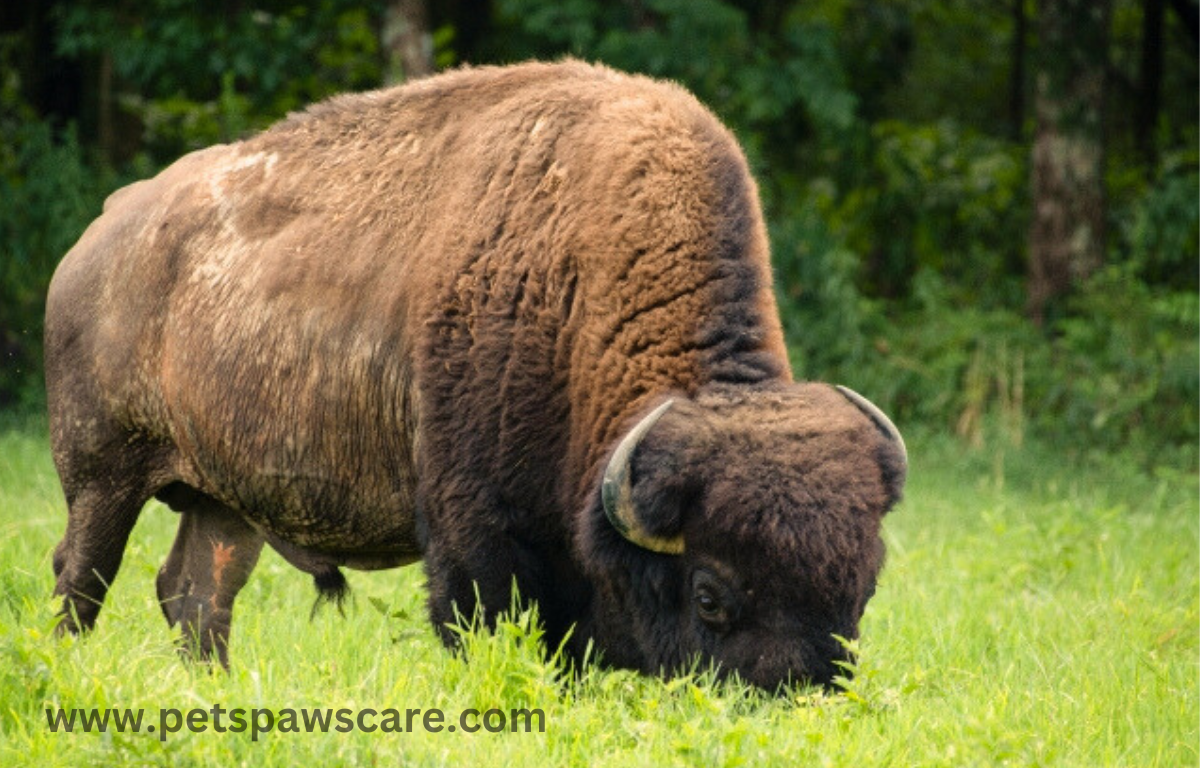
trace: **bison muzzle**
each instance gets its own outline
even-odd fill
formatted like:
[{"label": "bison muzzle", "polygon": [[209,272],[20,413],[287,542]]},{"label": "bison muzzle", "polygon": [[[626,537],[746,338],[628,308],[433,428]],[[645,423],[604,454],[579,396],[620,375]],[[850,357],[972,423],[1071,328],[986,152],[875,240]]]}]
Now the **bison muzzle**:
[{"label": "bison muzzle", "polygon": [[457,615],[493,617],[510,604],[512,587],[539,605],[549,640],[580,656],[591,642],[607,663],[667,675],[701,661],[770,689],[790,681],[830,682],[846,652],[834,636],[853,638],[883,562],[880,521],[900,496],[908,464],[903,442],[887,417],[859,395],[830,385],[793,382],[772,288],[765,229],[754,183],[732,134],[680,87],[574,61],[461,70],[396,88],[331,99],[244,141],[190,153],[157,175],[116,192],[57,269],[48,295],[45,350],[52,448],[69,509],[66,532],[53,557],[64,632],[92,626],[141,508],[153,496],[180,514],[178,534],[156,581],[163,612],[198,654],[225,662],[233,602],[267,543],[332,596],[346,588],[340,567],[376,570],[425,560],[432,622],[447,643]]}]

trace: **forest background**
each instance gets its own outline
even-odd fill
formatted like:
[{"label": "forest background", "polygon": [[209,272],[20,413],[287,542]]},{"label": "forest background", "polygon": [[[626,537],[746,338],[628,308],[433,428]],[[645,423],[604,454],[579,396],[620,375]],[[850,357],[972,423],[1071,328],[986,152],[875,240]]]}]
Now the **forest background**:
[{"label": "forest background", "polygon": [[574,56],[682,82],[734,129],[749,155],[769,220],[778,293],[797,376],[848,383],[877,402],[904,427],[956,433],[975,447],[1035,439],[1061,448],[1067,458],[1118,453],[1145,467],[1196,468],[1200,390],[1198,267],[1198,6],[1194,0],[889,0],[620,0],[219,0],[49,0],[0,6],[0,409],[42,411],[41,330],[46,288],[55,266],[116,187],[154,173],[191,149],[238,139],[332,93],[378,87],[455,66]]}]

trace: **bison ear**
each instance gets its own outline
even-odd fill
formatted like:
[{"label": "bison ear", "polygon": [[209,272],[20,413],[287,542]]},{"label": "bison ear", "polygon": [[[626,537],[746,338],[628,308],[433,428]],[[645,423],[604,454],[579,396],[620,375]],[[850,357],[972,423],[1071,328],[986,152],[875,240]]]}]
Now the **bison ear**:
[{"label": "bison ear", "polygon": [[622,438],[607,465],[601,487],[601,497],[606,516],[615,529],[630,542],[652,551],[675,556],[684,552],[684,541],[681,533],[682,513],[687,497],[687,483],[669,452],[648,444],[646,437],[654,426],[673,404],[674,400],[668,400],[649,413]]},{"label": "bison ear", "polygon": [[870,419],[875,426],[886,439],[886,448],[880,453],[880,461],[890,498],[890,504],[894,504],[901,498],[908,468],[908,460],[905,442],[894,424],[879,408],[866,398],[845,386],[837,385],[836,389]]}]

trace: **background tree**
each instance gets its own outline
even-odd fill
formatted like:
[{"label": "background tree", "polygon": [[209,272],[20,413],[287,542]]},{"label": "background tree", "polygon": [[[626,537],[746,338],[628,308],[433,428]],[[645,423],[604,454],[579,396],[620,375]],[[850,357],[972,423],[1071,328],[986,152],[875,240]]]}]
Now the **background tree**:
[{"label": "background tree", "polygon": [[1024,135],[1025,108],[1027,39],[1027,23],[1026,0],[1012,0],[1011,10],[1013,30],[1011,36],[1011,72],[1009,84],[1009,106],[1010,138],[1014,141],[1020,141]]},{"label": "background tree", "polygon": [[1159,110],[1164,53],[1163,38],[1164,0],[1144,0],[1139,78],[1139,97],[1137,107],[1135,130],[1135,142],[1145,163],[1153,165],[1155,159],[1155,133]]},{"label": "background tree", "polygon": [[1107,47],[1111,3],[1107,0],[1041,0],[1038,14],[1039,42],[1035,80],[1036,131],[1032,151],[1033,214],[1029,245],[1029,313],[1036,323],[1043,324],[1048,304],[1094,273],[1103,261],[1105,240],[1104,141]]},{"label": "background tree", "polygon": [[40,338],[44,293],[55,265],[116,186],[152,174],[191,149],[237,139],[334,92],[366,89],[466,62],[481,65],[568,54],[682,82],[732,127],[748,153],[768,216],[778,292],[797,376],[851,383],[905,423],[958,430],[972,440],[1017,439],[1027,430],[1064,444],[1192,451],[1200,441],[1200,327],[1197,0],[682,0],[216,0],[17,0],[0,4],[0,402],[40,408]]},{"label": "background tree", "polygon": [[393,83],[429,76],[434,70],[432,36],[429,29],[428,11],[425,0],[389,0],[383,12],[382,46],[387,60],[384,76],[385,82]]}]

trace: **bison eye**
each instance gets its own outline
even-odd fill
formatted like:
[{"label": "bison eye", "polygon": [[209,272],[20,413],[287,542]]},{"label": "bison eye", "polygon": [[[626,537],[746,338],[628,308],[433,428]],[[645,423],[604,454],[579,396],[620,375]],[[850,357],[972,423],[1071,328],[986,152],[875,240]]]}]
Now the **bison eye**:
[{"label": "bison eye", "polygon": [[717,629],[725,629],[733,618],[731,602],[727,594],[728,590],[712,575],[704,571],[697,571],[693,578],[693,599],[698,617],[707,624]]},{"label": "bison eye", "polygon": [[725,623],[726,614],[723,608],[714,596],[705,591],[699,591],[696,595],[695,600],[700,617],[708,623]]}]

